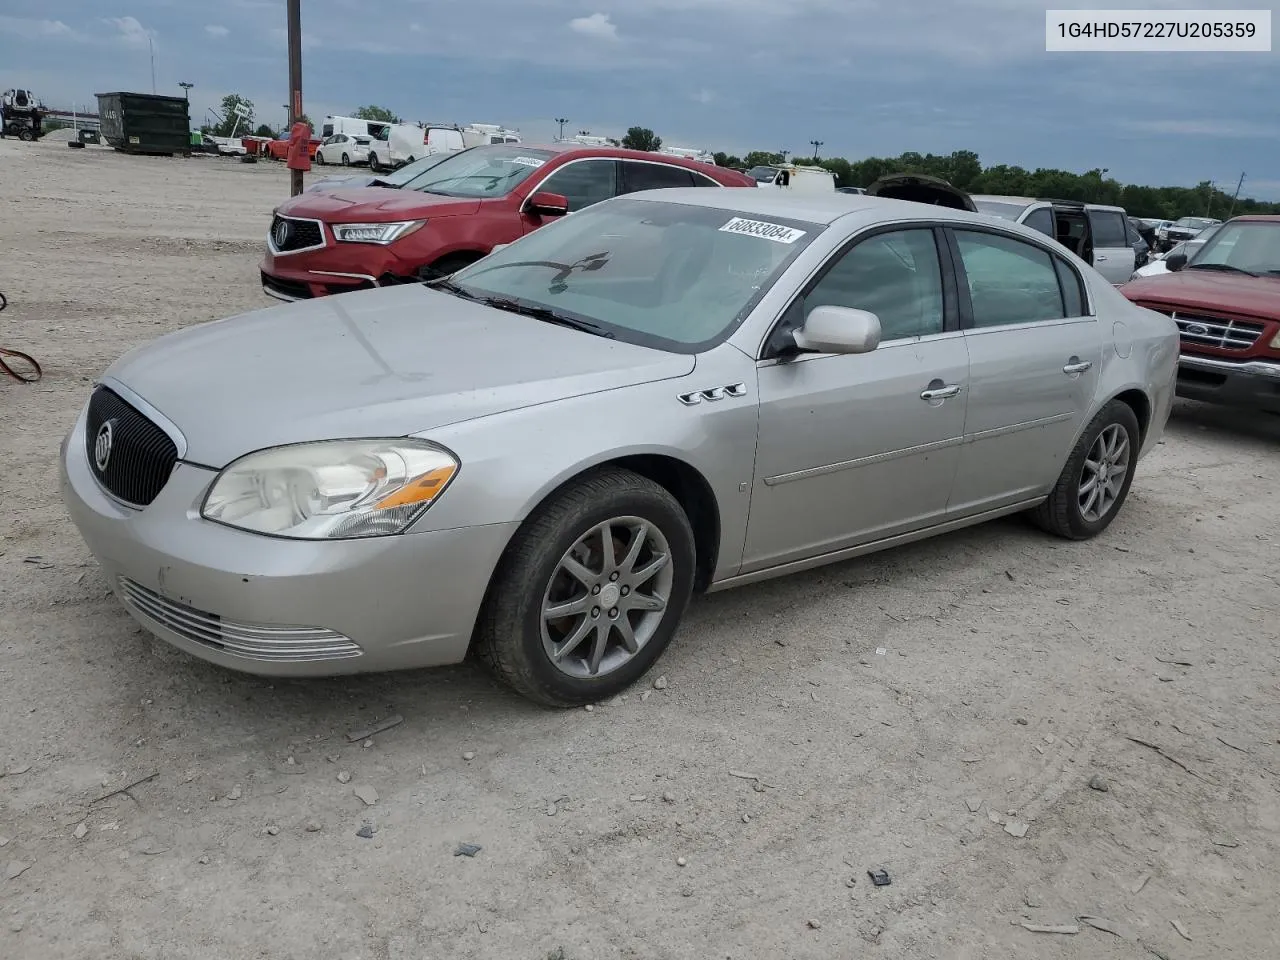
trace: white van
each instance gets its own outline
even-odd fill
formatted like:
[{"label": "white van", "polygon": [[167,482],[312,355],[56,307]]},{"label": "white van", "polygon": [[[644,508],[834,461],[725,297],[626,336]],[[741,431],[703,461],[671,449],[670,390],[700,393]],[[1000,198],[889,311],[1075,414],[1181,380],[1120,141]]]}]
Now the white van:
[{"label": "white van", "polygon": [[371,168],[376,171],[385,166],[398,167],[435,153],[460,151],[465,149],[462,132],[457,127],[442,125],[396,124],[390,126],[389,136],[384,143],[375,143],[370,153]]},{"label": "white van", "polygon": [[810,194],[835,192],[835,175],[826,168],[785,163],[775,165],[757,166],[748,171],[747,175],[756,180],[758,188],[785,189],[792,192]]},{"label": "white van", "polygon": [[672,146],[664,146],[657,152],[663,155],[680,157],[708,164],[715,165],[715,156],[710,151]]},{"label": "white van", "polygon": [[367,137],[373,140],[386,140],[391,124],[385,122],[365,120],[351,117],[335,116],[325,116],[319,137],[326,141],[329,137],[339,134],[344,134],[355,137]]},{"label": "white van", "polygon": [[462,130],[463,141],[467,148],[483,145],[523,142],[518,131],[508,129],[496,124],[473,123]]}]

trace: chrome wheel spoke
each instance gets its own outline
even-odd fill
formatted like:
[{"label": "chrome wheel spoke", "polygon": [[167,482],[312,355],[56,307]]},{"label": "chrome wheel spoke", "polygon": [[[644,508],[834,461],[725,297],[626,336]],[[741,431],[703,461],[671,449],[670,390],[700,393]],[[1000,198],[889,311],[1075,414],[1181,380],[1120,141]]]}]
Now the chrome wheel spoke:
[{"label": "chrome wheel spoke", "polygon": [[1096,487],[1090,492],[1086,501],[1080,510],[1086,519],[1093,519],[1094,508],[1098,501],[1100,496],[1100,489]]},{"label": "chrome wheel spoke", "polygon": [[669,559],[668,553],[657,554],[644,568],[634,572],[628,579],[628,583],[633,590],[646,583],[667,566]]},{"label": "chrome wheel spoke", "polygon": [[591,587],[598,578],[598,575],[589,569],[582,563],[572,556],[567,555],[561,562],[562,569],[584,586]]},{"label": "chrome wheel spoke", "polygon": [[660,611],[665,609],[667,600],[658,596],[633,593],[627,600],[628,609],[639,611]]},{"label": "chrome wheel spoke", "polygon": [[632,571],[648,538],[649,525],[642,520],[634,533],[633,539],[625,556],[618,566],[624,575]]},{"label": "chrome wheel spoke", "polygon": [[606,575],[617,569],[615,549],[611,524],[607,523],[602,526],[600,534],[601,552],[603,560],[602,571]]},{"label": "chrome wheel spoke", "polygon": [[553,659],[558,662],[578,648],[585,639],[591,632],[595,624],[590,618],[585,618],[572,635],[556,648],[553,654]]},{"label": "chrome wheel spoke", "polygon": [[1079,491],[1082,496],[1090,492],[1098,485],[1099,478],[1096,474],[1081,484]]},{"label": "chrome wheel spoke", "polygon": [[551,606],[544,606],[543,616],[545,620],[554,620],[586,613],[591,608],[591,596],[584,596],[577,599],[557,603]]},{"label": "chrome wheel spoke", "polygon": [[631,654],[636,654],[639,650],[639,645],[635,635],[634,630],[626,613],[624,611],[614,625],[616,630],[626,651]]},{"label": "chrome wheel spoke", "polygon": [[589,666],[590,675],[597,675],[607,647],[611,628],[609,622],[601,622],[596,625],[595,632],[595,637],[592,648]]}]

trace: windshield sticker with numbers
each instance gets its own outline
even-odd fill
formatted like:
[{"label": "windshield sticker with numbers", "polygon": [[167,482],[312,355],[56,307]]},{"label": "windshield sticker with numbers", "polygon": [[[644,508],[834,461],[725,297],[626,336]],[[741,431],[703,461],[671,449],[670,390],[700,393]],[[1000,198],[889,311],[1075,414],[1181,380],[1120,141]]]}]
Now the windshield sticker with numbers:
[{"label": "windshield sticker with numbers", "polygon": [[532,167],[536,168],[542,166],[545,161],[541,159],[529,157],[515,157],[509,162],[516,164]]},{"label": "windshield sticker with numbers", "polygon": [[720,228],[720,231],[757,237],[784,244],[792,244],[805,235],[806,231],[788,227],[778,224],[741,218],[734,218]]}]

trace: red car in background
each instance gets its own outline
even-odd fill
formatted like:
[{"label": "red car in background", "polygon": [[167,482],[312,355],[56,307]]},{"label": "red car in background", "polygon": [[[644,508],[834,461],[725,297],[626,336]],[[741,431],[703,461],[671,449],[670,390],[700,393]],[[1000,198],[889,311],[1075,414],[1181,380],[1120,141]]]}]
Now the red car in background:
[{"label": "red car in background", "polygon": [[275,210],[260,271],[264,292],[280,300],[296,300],[449,274],[558,217],[615,196],[651,189],[698,186],[757,188],[754,180],[734,171],[675,156],[614,148],[564,144],[549,146],[502,144],[466,149],[437,162],[434,157],[416,177],[410,167],[375,186],[303,194],[290,199]]},{"label": "red car in background", "polygon": [[[286,161],[288,154],[289,140],[287,136],[269,141],[266,145],[265,153],[271,160]],[[309,141],[309,154],[312,161],[314,161],[317,150],[323,141],[318,138],[312,137]]]},{"label": "red car in background", "polygon": [[1119,288],[1133,303],[1171,316],[1179,328],[1181,342],[1176,394],[1186,398],[1264,410],[1280,415],[1280,216],[1249,215],[1235,218],[1224,224],[1188,258],[1184,253],[1170,256],[1164,261],[1171,272],[1135,280]]}]

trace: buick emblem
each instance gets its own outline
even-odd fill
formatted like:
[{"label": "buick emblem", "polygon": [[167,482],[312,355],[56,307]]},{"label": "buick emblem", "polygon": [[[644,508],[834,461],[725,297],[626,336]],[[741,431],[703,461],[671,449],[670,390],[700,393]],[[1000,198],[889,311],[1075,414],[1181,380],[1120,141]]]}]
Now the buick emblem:
[{"label": "buick emblem", "polygon": [[290,224],[284,220],[280,220],[273,229],[273,239],[275,246],[279,249],[283,249],[288,241],[290,236]]},{"label": "buick emblem", "polygon": [[108,466],[113,446],[113,421],[109,420],[102,424],[97,433],[94,444],[94,462],[99,472],[104,472]]},{"label": "buick emblem", "polygon": [[1205,325],[1197,323],[1187,324],[1186,331],[1188,333],[1197,336],[1205,336],[1209,334],[1209,329]]}]

